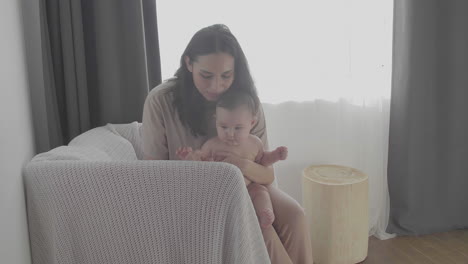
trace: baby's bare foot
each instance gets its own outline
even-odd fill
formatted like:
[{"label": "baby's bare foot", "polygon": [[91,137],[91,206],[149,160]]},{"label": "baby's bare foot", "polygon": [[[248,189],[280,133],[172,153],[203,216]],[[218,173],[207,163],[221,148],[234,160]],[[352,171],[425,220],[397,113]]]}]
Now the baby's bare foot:
[{"label": "baby's bare foot", "polygon": [[272,225],[273,221],[274,223],[275,217],[273,211],[271,208],[266,208],[262,210],[258,216],[260,224],[261,229],[265,229]]}]

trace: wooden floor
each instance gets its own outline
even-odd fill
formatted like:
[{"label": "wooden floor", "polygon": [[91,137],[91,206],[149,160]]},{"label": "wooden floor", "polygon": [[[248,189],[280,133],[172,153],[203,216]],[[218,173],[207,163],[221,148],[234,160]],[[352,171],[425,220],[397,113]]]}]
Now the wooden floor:
[{"label": "wooden floor", "polygon": [[403,236],[385,240],[380,240],[374,237],[370,237],[369,242],[368,257],[361,263],[370,264],[400,264],[398,263],[407,264],[417,263],[426,264],[442,264],[463,263],[468,264],[468,229],[422,236]]}]

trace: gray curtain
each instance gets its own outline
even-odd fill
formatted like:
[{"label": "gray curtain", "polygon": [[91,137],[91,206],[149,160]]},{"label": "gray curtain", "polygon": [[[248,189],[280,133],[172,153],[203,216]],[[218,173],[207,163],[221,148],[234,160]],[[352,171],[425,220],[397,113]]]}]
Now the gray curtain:
[{"label": "gray curtain", "polygon": [[155,0],[141,0],[133,1],[121,0],[105,1],[81,0],[40,0],[41,39],[44,82],[44,103],[36,103],[32,97],[32,105],[36,138],[36,152],[46,151],[54,147],[66,144],[74,137],[92,128],[110,123],[128,123],[141,120],[143,104],[149,90],[161,82],[160,60],[156,16]]},{"label": "gray curtain", "polygon": [[394,45],[388,171],[388,179],[390,198],[390,217],[387,232],[401,234],[426,234],[464,228],[468,228],[468,1],[462,0],[412,0],[396,0],[394,12]]}]

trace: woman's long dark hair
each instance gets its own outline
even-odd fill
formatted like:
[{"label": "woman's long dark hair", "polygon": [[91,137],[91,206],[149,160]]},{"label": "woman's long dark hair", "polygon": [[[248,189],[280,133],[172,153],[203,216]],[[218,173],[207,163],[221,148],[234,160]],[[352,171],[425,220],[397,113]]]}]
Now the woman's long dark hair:
[{"label": "woman's long dark hair", "polygon": [[216,24],[204,28],[198,31],[191,39],[181,57],[180,62],[180,67],[174,75],[178,78],[173,79],[176,83],[173,88],[168,91],[174,94],[173,104],[177,111],[182,124],[190,129],[191,133],[195,136],[206,136],[208,123],[207,116],[210,111],[214,111],[215,104],[208,101],[199,93],[194,84],[192,74],[187,68],[185,61],[185,56],[189,57],[191,61],[196,61],[199,56],[207,55],[215,53],[226,53],[231,55],[234,59],[235,66],[234,71],[234,81],[229,89],[241,89],[249,93],[254,98],[257,108],[260,104],[254,83],[248,67],[247,60],[237,40],[231,32],[228,27],[222,24]]}]

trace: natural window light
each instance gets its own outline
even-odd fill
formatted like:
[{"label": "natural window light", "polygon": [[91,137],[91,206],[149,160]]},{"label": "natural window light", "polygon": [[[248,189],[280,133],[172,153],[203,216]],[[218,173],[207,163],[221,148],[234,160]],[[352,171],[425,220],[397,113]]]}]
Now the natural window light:
[{"label": "natural window light", "polygon": [[179,66],[180,56],[193,34],[203,27],[217,23],[226,24],[238,39],[246,55],[262,102],[279,103],[286,101],[311,101],[316,99],[337,100],[342,98],[361,103],[367,99],[390,98],[393,1],[350,0],[264,1],[226,1],[200,0],[196,1],[166,0],[157,0],[159,36],[163,79],[171,77]]}]

